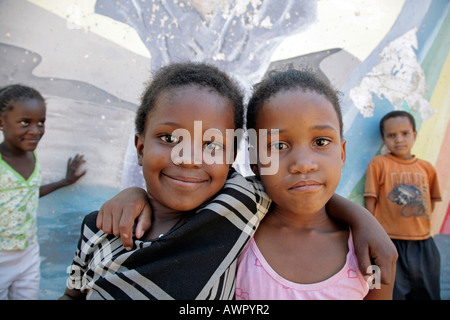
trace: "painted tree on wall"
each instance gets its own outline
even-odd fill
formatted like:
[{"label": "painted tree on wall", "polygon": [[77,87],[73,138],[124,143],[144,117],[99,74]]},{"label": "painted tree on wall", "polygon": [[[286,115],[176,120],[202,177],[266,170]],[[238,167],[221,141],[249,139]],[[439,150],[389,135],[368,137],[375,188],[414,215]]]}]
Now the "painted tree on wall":
[{"label": "painted tree on wall", "polygon": [[[193,0],[189,1],[177,0],[117,1],[97,0],[95,12],[127,24],[135,29],[151,54],[151,68],[152,72],[172,62],[183,61],[199,61],[213,64],[233,75],[242,85],[248,94],[252,84],[260,80],[268,69],[273,52],[287,36],[303,31],[316,20],[317,4],[316,0]],[[131,138],[125,155],[121,186],[146,186],[136,159],[134,145]],[[242,173],[251,175],[244,153],[238,153],[237,166]]]},{"label": "painted tree on wall", "polygon": [[286,36],[303,31],[316,20],[317,4],[315,0],[288,0],[284,1],[272,0],[197,0],[186,1],[180,0],[116,1],[99,0],[96,4],[96,12],[132,26],[137,32],[151,54],[151,70],[154,71],[171,62],[183,60],[199,61],[211,63],[230,73],[247,85],[260,80],[269,66],[272,53]]}]

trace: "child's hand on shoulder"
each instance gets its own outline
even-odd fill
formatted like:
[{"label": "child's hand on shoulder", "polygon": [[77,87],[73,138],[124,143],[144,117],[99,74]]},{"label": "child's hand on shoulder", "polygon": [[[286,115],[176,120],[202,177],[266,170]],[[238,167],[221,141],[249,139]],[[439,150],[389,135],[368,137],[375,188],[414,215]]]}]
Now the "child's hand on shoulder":
[{"label": "child's hand on shoulder", "polygon": [[395,246],[383,228],[369,212],[361,217],[365,217],[365,222],[352,230],[355,252],[361,272],[366,275],[370,266],[374,265],[380,268],[381,284],[388,285],[392,285],[395,279],[396,265],[398,254]]},{"label": "child's hand on shoulder", "polygon": [[146,231],[150,228],[152,211],[148,198],[147,192],[143,189],[136,187],[131,187],[123,190],[111,199],[104,203],[99,211],[97,218],[97,227],[107,233],[113,234],[120,237],[125,248],[130,251],[133,247],[133,228],[136,219],[135,235],[139,239],[143,236]]}]

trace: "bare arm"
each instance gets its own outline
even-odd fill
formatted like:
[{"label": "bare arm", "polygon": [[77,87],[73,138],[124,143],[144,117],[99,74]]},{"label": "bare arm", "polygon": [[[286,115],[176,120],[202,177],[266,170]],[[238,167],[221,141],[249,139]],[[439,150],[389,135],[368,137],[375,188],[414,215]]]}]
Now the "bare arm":
[{"label": "bare arm", "polygon": [[375,210],[376,204],[377,201],[375,197],[365,197],[365,205],[367,209],[370,213],[375,214]]},{"label": "bare arm", "polygon": [[86,170],[80,172],[82,165],[86,162],[83,155],[77,154],[73,159],[71,158],[68,159],[67,167],[66,176],[65,178],[59,181],[45,185],[40,187],[40,198],[58,189],[75,183],[80,178],[86,174]]},{"label": "bare arm", "polygon": [[378,288],[370,289],[369,292],[364,299],[365,300],[392,300],[393,296],[393,288],[394,280],[391,280],[392,284],[386,285],[381,285],[381,288],[377,289]]},{"label": "bare arm", "polygon": [[[338,195],[334,195],[327,205],[327,210],[331,216],[338,220],[342,221],[351,227],[355,244],[355,250],[360,266],[361,271],[365,274],[368,267],[372,264],[371,259],[382,269],[381,278],[383,284],[389,284],[391,276],[394,272],[397,255],[397,251],[382,227],[370,213],[362,207]],[[124,190],[114,197],[106,202],[101,208],[97,220],[97,227],[107,233],[112,233],[117,236],[120,236],[125,248],[129,250],[133,247],[132,236],[132,231],[135,219],[138,218],[136,229],[136,237],[139,238],[150,228],[151,222],[151,208],[149,204],[146,191],[140,188],[129,188]]]},{"label": "bare arm", "polygon": [[435,208],[436,204],[437,201],[435,200],[431,200],[431,213],[433,213]]},{"label": "bare arm", "polygon": [[359,205],[352,202],[336,194],[330,200],[327,205],[327,212],[334,218],[347,224],[352,229],[355,251],[361,272],[366,275],[368,267],[373,264],[377,265],[381,271],[381,284],[391,284],[395,270],[395,266],[397,258],[397,252],[395,247],[383,228],[368,210]]}]

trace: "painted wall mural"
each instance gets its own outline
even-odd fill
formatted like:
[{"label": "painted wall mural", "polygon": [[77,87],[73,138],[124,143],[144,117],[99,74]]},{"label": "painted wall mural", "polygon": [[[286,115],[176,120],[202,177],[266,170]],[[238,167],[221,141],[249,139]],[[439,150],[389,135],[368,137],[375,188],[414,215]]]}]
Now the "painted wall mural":
[{"label": "painted wall mural", "polygon": [[[365,170],[371,158],[384,150],[378,131],[378,122],[385,113],[394,109],[408,110],[415,116],[419,132],[414,148],[414,154],[433,163],[438,171],[443,199],[436,209],[433,227],[434,233],[450,233],[449,209],[450,187],[449,170],[450,120],[450,5],[448,0],[209,0],[0,0],[0,86],[21,83],[37,88],[47,100],[47,130],[37,150],[43,173],[44,182],[55,180],[64,175],[67,158],[76,153],[84,153],[88,172],[76,185],[58,191],[41,199],[39,214],[39,235],[42,260],[41,299],[53,299],[63,293],[66,276],[65,269],[71,261],[83,216],[95,209],[125,186],[142,184],[140,169],[136,164],[133,135],[134,113],[138,105],[141,92],[152,73],[167,63],[186,60],[204,61],[217,65],[238,79],[248,95],[253,83],[280,66],[312,66],[341,91],[345,137],[347,141],[347,159],[337,193],[361,204]],[[249,173],[244,153],[240,152],[238,168],[244,173]]]}]

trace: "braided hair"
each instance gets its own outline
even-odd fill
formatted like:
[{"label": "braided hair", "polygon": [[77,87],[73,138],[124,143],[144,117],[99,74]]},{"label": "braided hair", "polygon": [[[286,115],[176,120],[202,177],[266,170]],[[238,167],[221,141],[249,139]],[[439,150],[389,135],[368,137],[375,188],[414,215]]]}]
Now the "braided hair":
[{"label": "braided hair", "polygon": [[0,116],[6,111],[10,110],[15,102],[23,100],[36,99],[45,102],[44,98],[42,96],[36,89],[26,86],[19,84],[15,84],[7,86],[0,89]]}]

